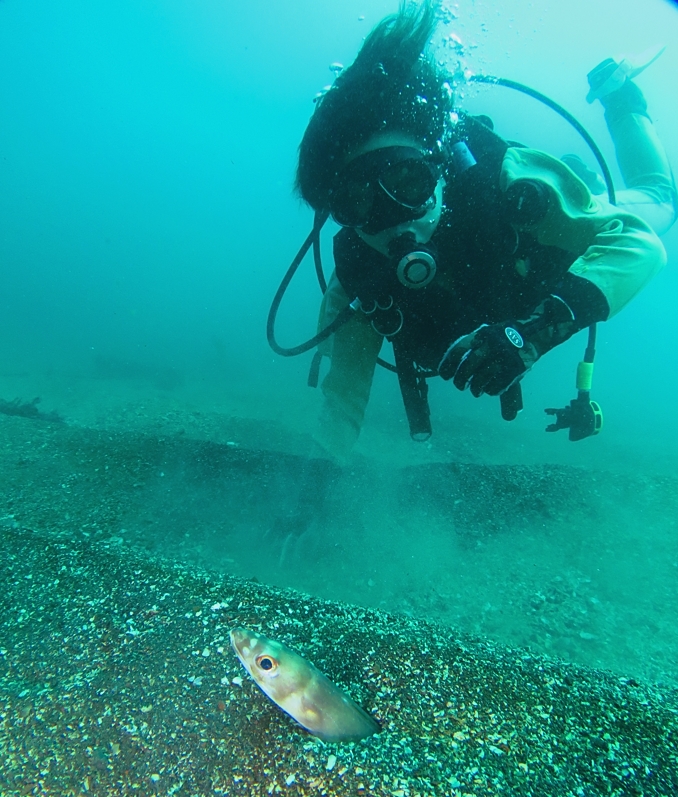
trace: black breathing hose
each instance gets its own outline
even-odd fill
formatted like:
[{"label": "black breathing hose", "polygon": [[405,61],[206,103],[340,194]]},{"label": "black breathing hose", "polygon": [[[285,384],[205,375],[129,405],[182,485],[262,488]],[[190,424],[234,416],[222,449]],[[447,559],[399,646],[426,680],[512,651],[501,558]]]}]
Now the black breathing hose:
[{"label": "black breathing hose", "polygon": [[327,287],[323,272],[320,251],[320,232],[327,220],[329,215],[328,211],[319,211],[315,214],[313,228],[300,248],[283,278],[271,304],[267,320],[267,340],[273,351],[282,356],[296,356],[310,350],[326,339],[345,323],[357,308],[353,302],[345,308],[334,320],[330,325],[305,343],[294,347],[283,347],[279,345],[275,337],[275,324],[278,311],[283,298],[290,283],[300,265],[310,248],[313,247],[316,272],[321,289],[324,295]]},{"label": "black breathing hose", "polygon": [[[344,308],[330,324],[306,342],[294,347],[283,347],[279,345],[275,337],[275,324],[279,308],[286,291],[293,277],[308,251],[312,246],[316,273],[322,293],[326,293],[327,287],[322,266],[320,247],[320,232],[330,215],[327,211],[318,211],[315,215],[313,228],[299,250],[283,278],[271,304],[267,320],[267,340],[273,351],[282,356],[290,357],[299,355],[313,349],[343,326],[360,307],[360,302],[356,299]],[[396,367],[379,357],[377,363],[388,370],[396,372]]]},{"label": "black breathing hose", "polygon": [[573,126],[582,137],[590,148],[602,171],[606,186],[610,203],[616,205],[616,198],[614,186],[611,174],[605,158],[594,140],[588,132],[575,117],[559,104],[540,92],[519,82],[497,77],[484,75],[472,75],[467,79],[471,82],[483,83],[493,85],[500,85],[523,93],[541,102],[553,110]]}]

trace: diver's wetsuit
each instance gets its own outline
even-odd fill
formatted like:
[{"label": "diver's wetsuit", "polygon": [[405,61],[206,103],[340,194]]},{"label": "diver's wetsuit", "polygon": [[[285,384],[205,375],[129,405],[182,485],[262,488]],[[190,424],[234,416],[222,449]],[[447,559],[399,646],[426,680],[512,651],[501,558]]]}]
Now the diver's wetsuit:
[{"label": "diver's wetsuit", "polygon": [[[565,279],[574,287],[574,300],[584,306],[587,323],[605,320],[620,311],[666,263],[666,253],[656,234],[666,231],[675,218],[675,190],[671,170],[650,121],[643,115],[626,113],[607,120],[628,190],[619,192],[619,204],[613,207],[601,197],[593,197],[584,183],[562,161],[535,149],[508,147],[497,165],[496,189],[504,194],[517,180],[536,180],[548,189],[549,210],[539,224],[506,224],[484,197],[475,203],[467,196],[464,204],[451,194],[455,185],[446,186],[443,215],[431,242],[438,249],[438,272],[433,283],[420,291],[408,291],[415,310],[409,314],[412,343],[418,364],[434,369],[450,342],[484,324],[525,317]],[[331,368],[322,385],[324,401],[317,440],[329,455],[340,461],[349,453],[359,434],[383,337],[374,331],[367,316],[360,311],[331,338],[323,352],[331,356]],[[335,269],[321,307],[319,325],[323,329],[356,294],[361,274],[376,268],[388,268],[388,260],[358,238],[354,230],[342,229],[335,238]]]}]

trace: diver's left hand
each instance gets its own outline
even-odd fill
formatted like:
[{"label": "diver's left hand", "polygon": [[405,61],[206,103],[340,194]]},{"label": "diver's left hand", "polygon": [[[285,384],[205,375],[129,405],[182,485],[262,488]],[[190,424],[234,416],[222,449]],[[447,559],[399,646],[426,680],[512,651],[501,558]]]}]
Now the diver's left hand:
[{"label": "diver's left hand", "polygon": [[525,338],[521,331],[521,325],[511,322],[506,322],[480,326],[471,333],[461,337],[450,346],[439,365],[440,376],[446,380],[453,379],[454,384],[460,391],[469,387],[473,396],[478,397],[484,393],[493,396],[503,393],[529,370],[540,357],[536,347]]}]

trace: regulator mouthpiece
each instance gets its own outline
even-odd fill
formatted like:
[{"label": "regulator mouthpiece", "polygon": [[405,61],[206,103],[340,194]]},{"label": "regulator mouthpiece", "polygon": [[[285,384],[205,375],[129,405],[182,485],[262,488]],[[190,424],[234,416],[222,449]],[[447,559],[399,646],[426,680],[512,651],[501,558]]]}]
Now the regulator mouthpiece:
[{"label": "regulator mouthpiece", "polygon": [[418,290],[429,284],[435,278],[437,270],[437,263],[430,246],[426,246],[417,243],[412,233],[407,233],[394,240],[389,249],[395,265],[396,274],[400,283],[409,289]]}]

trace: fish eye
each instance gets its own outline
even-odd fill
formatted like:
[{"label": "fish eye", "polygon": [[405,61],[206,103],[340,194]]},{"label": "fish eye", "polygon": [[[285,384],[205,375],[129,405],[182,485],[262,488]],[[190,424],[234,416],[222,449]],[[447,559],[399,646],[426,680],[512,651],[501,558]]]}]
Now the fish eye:
[{"label": "fish eye", "polygon": [[271,671],[277,667],[277,662],[271,657],[267,655],[262,655],[256,658],[256,664],[262,669],[266,671]]}]

